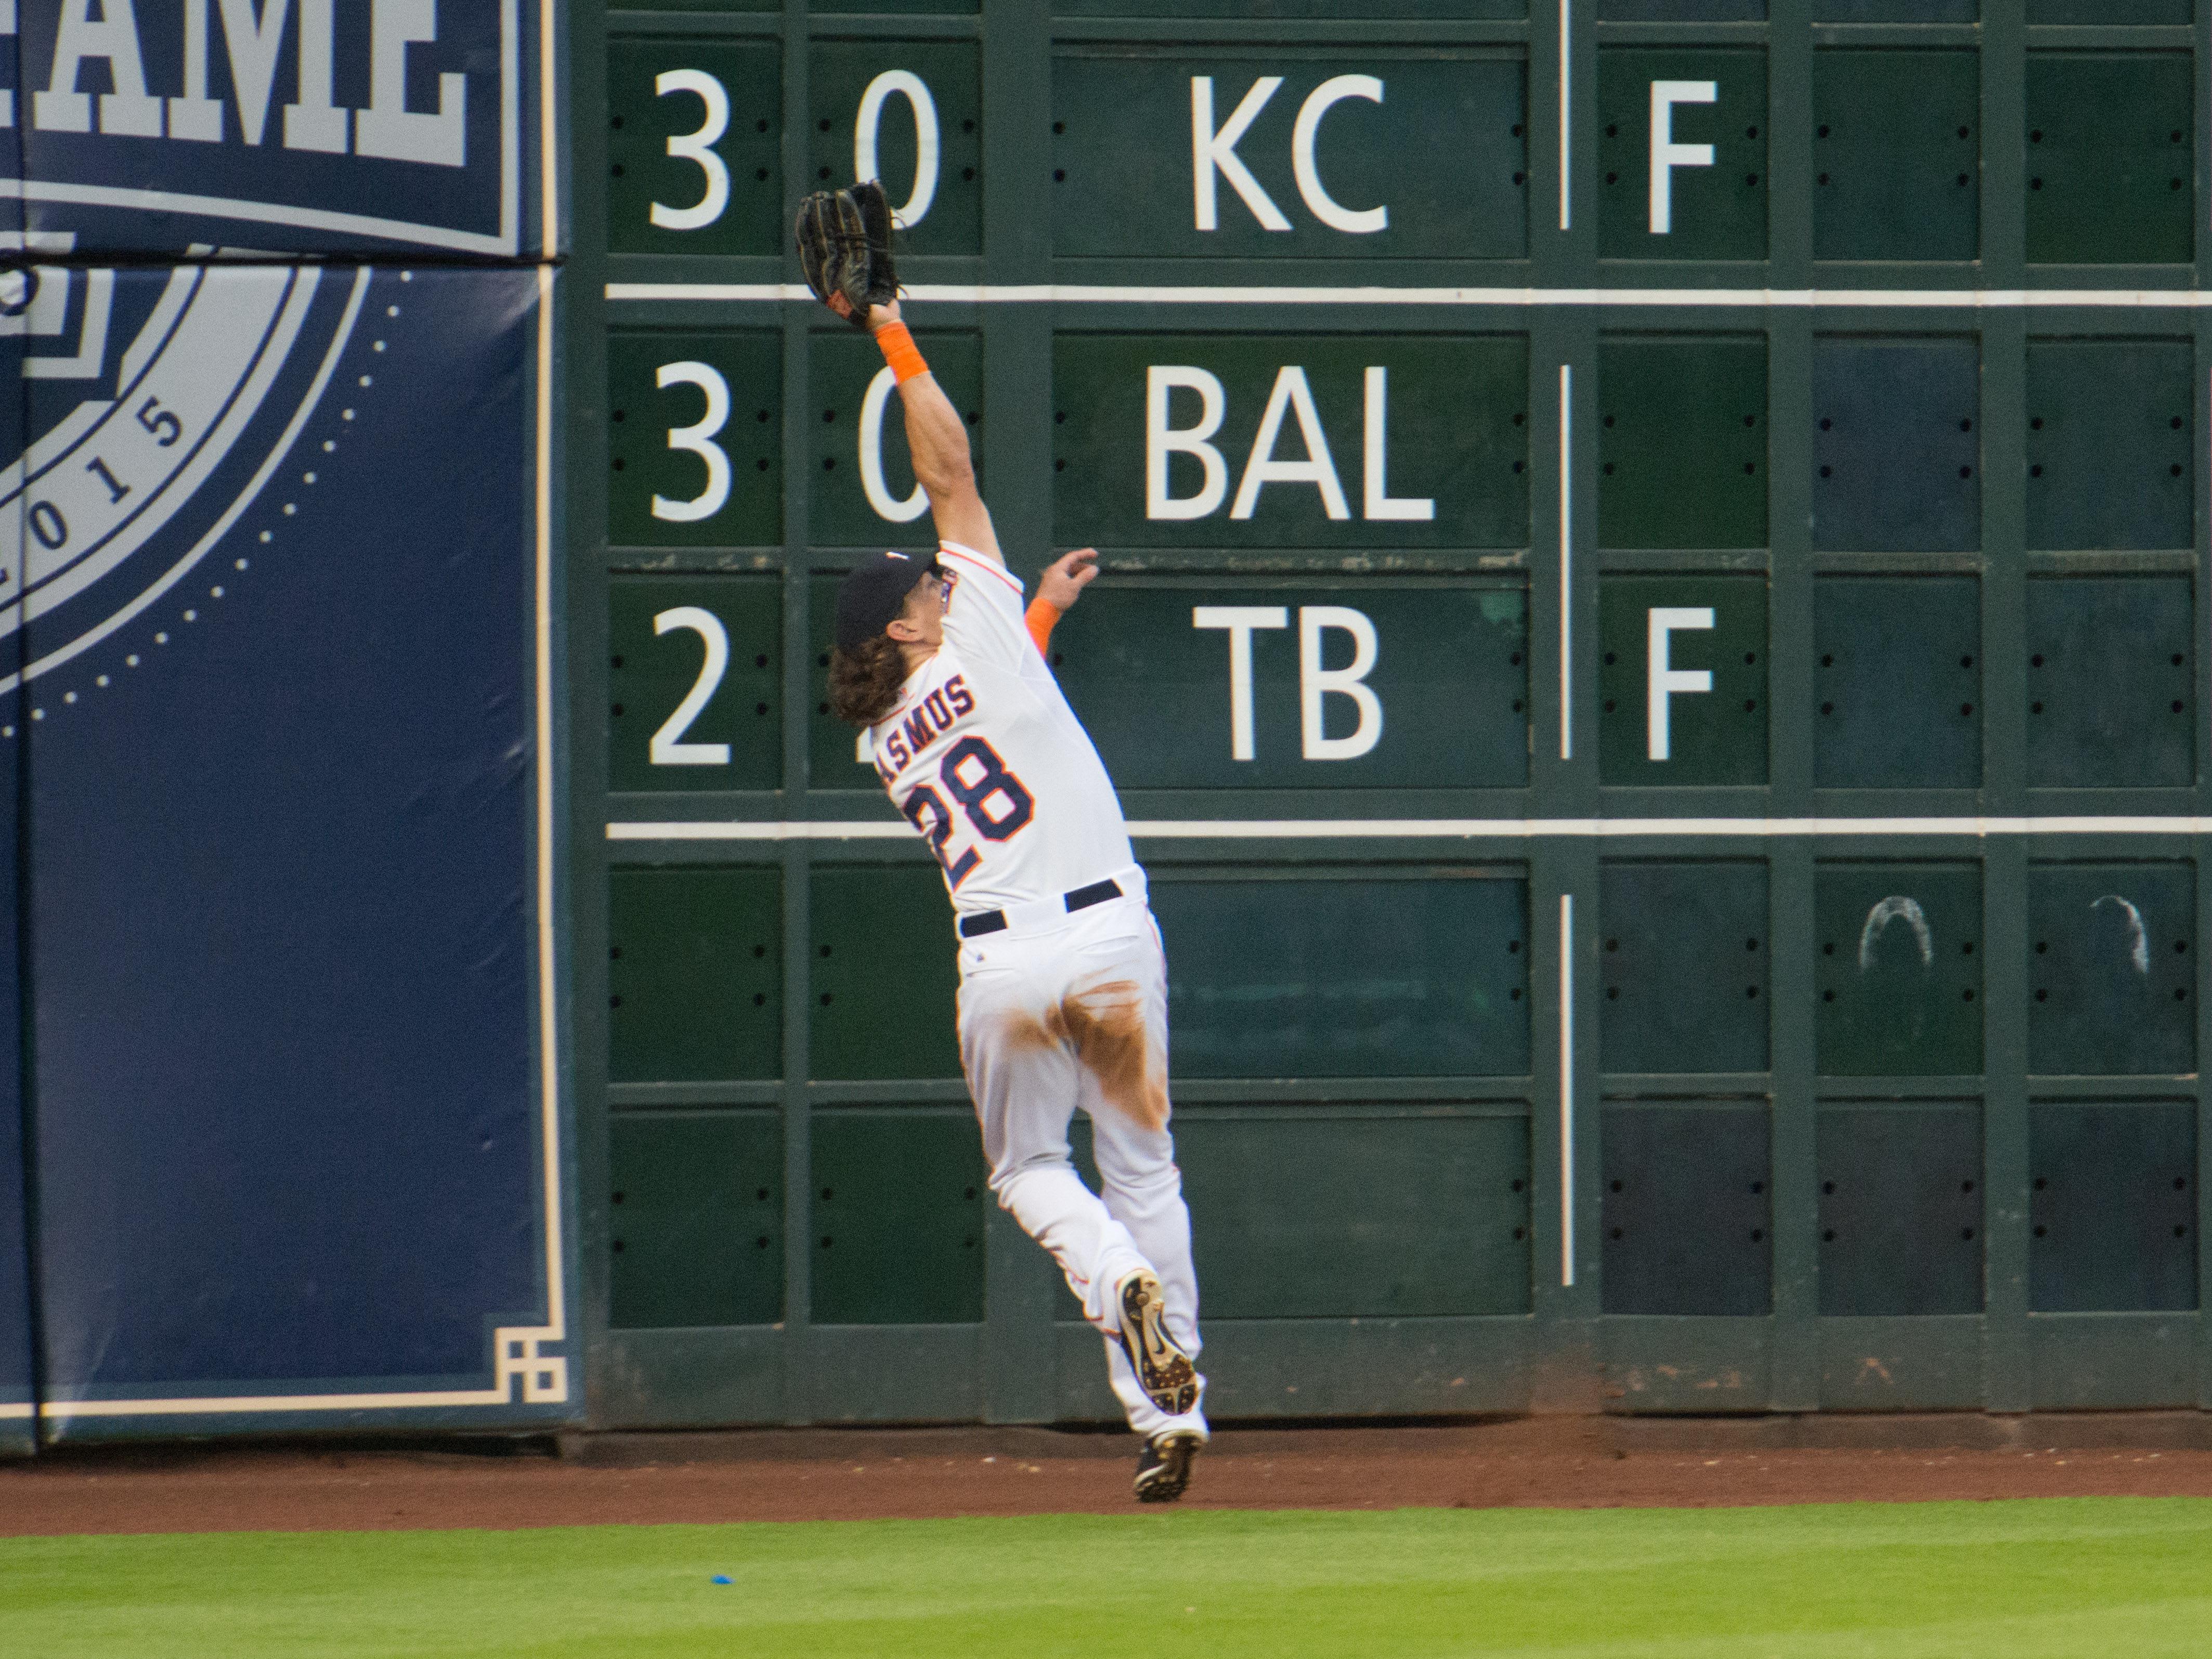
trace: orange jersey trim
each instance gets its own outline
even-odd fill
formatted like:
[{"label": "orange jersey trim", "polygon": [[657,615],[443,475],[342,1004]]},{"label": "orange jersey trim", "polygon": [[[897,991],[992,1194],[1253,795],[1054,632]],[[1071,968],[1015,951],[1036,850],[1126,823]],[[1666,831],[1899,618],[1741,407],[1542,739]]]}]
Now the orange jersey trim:
[{"label": "orange jersey trim", "polygon": [[939,544],[939,554],[951,556],[963,563],[994,576],[1013,588],[1018,596],[1023,592],[1023,585],[1001,563],[987,558],[973,550],[959,544],[945,542]]}]

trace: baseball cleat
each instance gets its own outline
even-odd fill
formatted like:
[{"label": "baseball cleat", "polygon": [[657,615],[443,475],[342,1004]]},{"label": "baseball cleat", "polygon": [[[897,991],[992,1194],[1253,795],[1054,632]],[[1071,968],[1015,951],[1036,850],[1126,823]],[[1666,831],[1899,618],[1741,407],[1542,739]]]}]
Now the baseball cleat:
[{"label": "baseball cleat", "polygon": [[1127,1275],[1116,1286],[1121,1341],[1143,1389],[1160,1412],[1174,1417],[1188,1413],[1196,1403],[1199,1378],[1192,1359],[1167,1331],[1164,1323],[1164,1303],[1160,1280],[1151,1270],[1140,1269]]},{"label": "baseball cleat", "polygon": [[1179,1499],[1188,1486],[1194,1456],[1204,1443],[1204,1437],[1193,1430],[1170,1430],[1152,1437],[1142,1449],[1133,1482],[1134,1495],[1140,1503],[1170,1503]]}]

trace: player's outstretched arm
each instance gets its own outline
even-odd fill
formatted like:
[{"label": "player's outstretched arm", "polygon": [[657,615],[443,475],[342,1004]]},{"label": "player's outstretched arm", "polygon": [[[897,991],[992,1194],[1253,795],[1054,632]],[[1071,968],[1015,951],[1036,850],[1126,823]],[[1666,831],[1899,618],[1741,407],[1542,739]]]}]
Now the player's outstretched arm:
[{"label": "player's outstretched arm", "polygon": [[[978,490],[965,422],[933,375],[927,372],[901,374],[899,385],[910,453],[916,477],[927,494],[939,539],[962,545],[1003,565],[992,521]],[[880,337],[885,328],[901,323],[899,307],[896,301],[870,306],[869,326]]]},{"label": "player's outstretched arm", "polygon": [[940,540],[959,544],[1004,567],[991,521],[976,486],[965,424],[935,380],[902,319],[891,242],[893,218],[878,180],[862,180],[848,191],[814,192],[801,204],[793,227],[798,253],[811,290],[832,312],[874,336],[899,384],[913,465],[929,500]]}]

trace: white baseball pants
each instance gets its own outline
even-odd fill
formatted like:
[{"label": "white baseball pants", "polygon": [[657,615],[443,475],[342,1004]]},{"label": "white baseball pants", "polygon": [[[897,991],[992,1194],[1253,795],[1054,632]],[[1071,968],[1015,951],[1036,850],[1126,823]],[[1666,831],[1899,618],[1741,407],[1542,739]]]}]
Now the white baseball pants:
[{"label": "white baseball pants", "polygon": [[[1167,1330],[1194,1357],[1199,1352],[1198,1297],[1188,1214],[1168,1127],[1166,981],[1160,936],[1139,890],[1129,896],[961,942],[958,1026],[963,1067],[978,1114],[993,1190],[1000,1204],[1056,1259],[1088,1322],[1103,1334],[1111,1384],[1133,1429],[1147,1437],[1168,1429],[1205,1431],[1202,1378],[1198,1404],[1179,1417],[1162,1413],[1142,1389],[1119,1340],[1114,1287],[1130,1272],[1147,1266],[1162,1282]],[[1072,1164],[1067,1128],[1079,1106],[1091,1118],[1103,1194],[1092,1194]]]}]

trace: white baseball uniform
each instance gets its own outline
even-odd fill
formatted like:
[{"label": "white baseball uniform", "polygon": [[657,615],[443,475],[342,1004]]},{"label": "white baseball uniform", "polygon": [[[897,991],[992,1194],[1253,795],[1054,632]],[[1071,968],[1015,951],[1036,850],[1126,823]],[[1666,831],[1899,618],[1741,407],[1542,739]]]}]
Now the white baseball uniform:
[{"label": "white baseball uniform", "polygon": [[[952,586],[940,649],[907,681],[892,711],[870,731],[873,763],[896,805],[933,846],[960,919],[1001,914],[1006,927],[961,939],[957,1030],[996,1198],[1057,1260],[1088,1321],[1104,1334],[1112,1384],[1133,1429],[1148,1437],[1169,1429],[1205,1431],[1201,1388],[1188,1413],[1168,1415],[1144,1392],[1119,1341],[1114,1287],[1132,1271],[1149,1267],[1162,1282],[1166,1328],[1190,1355],[1200,1352],[1189,1224],[1168,1123],[1166,986],[1163,949],[1110,779],[1024,626],[1021,583],[998,562],[947,542],[939,562]],[[1072,1164],[1066,1129],[1079,1105],[1091,1117],[1103,1200],[1085,1185]],[[1120,893],[1071,910],[1066,901],[1109,881]]]}]

